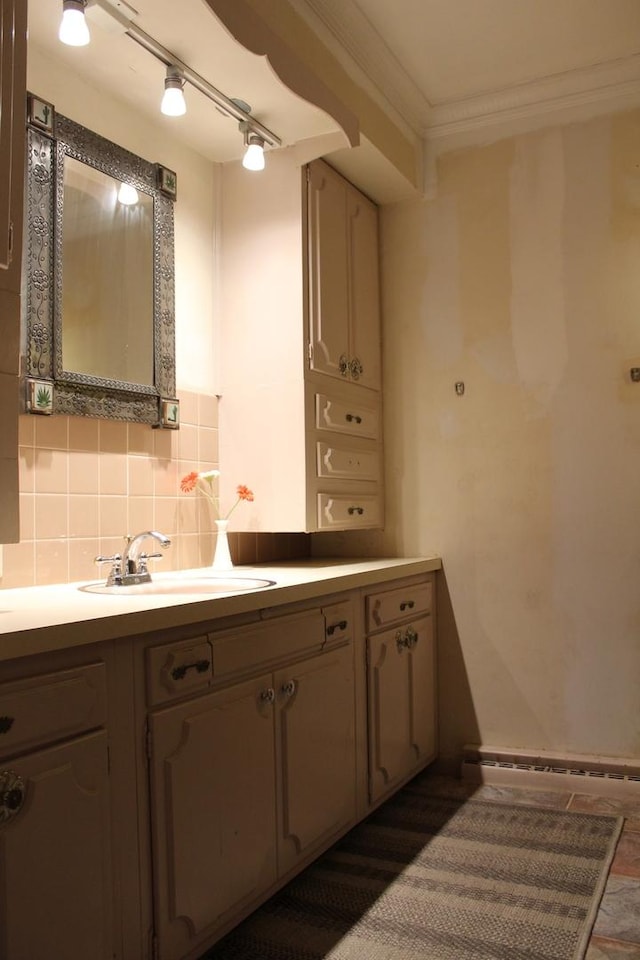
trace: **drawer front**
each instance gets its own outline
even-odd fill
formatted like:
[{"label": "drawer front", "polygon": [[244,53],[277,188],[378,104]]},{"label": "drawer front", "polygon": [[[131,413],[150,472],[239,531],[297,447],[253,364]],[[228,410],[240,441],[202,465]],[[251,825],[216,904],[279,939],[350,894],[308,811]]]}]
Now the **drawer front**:
[{"label": "drawer front", "polygon": [[211,644],[206,636],[200,636],[189,640],[152,647],[147,652],[147,673],[148,701],[152,706],[175,699],[185,694],[207,689],[211,684],[213,676],[213,653]]},{"label": "drawer front", "polygon": [[323,478],[351,479],[356,480],[376,481],[380,478],[379,455],[377,450],[356,450],[348,446],[321,441],[316,444],[317,456],[317,476]]},{"label": "drawer front", "polygon": [[337,644],[348,640],[353,637],[354,623],[354,618],[353,605],[351,601],[342,602],[328,605],[322,608],[322,612],[325,620],[325,635],[326,645]]},{"label": "drawer front", "polygon": [[320,651],[325,640],[325,621],[319,609],[279,618],[260,625],[243,627],[224,633],[211,635],[213,647],[214,673],[216,680],[231,675],[262,671],[270,664],[277,664],[284,659]]},{"label": "drawer front", "polygon": [[370,632],[403,620],[412,619],[419,615],[431,612],[433,603],[433,581],[428,581],[401,588],[377,592],[366,597],[366,629]]},{"label": "drawer front", "polygon": [[349,494],[335,494],[319,493],[317,501],[318,519],[318,528],[322,530],[333,529],[341,529],[364,528],[380,526],[382,517],[381,502],[379,497],[371,495]]},{"label": "drawer front", "polygon": [[324,394],[315,394],[316,428],[320,430],[325,430],[372,439],[377,439],[380,433],[379,414],[379,408],[364,405],[359,402],[350,402]]},{"label": "drawer front", "polygon": [[0,756],[6,756],[105,725],[107,715],[106,698],[106,665],[100,662],[76,668],[5,684],[0,689]]}]

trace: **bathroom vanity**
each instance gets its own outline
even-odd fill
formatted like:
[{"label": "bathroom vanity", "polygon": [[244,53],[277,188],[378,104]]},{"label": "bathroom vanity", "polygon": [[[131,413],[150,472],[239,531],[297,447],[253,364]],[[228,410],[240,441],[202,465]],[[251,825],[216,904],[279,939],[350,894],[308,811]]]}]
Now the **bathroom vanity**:
[{"label": "bathroom vanity", "polygon": [[[0,591],[0,952],[4,960],[54,955],[56,959],[193,960],[432,759],[436,753],[435,631],[435,574],[438,558],[414,560],[325,561],[236,569],[237,576],[274,580],[273,585],[212,595],[200,592],[207,570],[154,578],[154,592],[95,594],[72,585]],[[182,576],[185,593],[175,592]]]}]

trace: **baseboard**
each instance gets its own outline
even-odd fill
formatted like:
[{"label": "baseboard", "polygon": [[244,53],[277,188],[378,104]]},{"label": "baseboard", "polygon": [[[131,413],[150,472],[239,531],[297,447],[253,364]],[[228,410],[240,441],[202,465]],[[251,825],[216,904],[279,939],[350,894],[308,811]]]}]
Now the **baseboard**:
[{"label": "baseboard", "polygon": [[548,789],[603,796],[620,799],[640,799],[640,764],[635,759],[596,757],[578,755],[568,756],[541,751],[533,752],[494,748],[483,745],[468,745],[464,747],[460,774],[464,780],[476,783],[498,784],[535,789]]}]

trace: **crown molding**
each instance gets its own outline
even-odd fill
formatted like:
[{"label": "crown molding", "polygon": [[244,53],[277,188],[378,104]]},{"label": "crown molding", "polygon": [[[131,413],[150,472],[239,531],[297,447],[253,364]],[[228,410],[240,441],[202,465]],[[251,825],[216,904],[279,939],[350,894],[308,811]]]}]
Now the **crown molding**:
[{"label": "crown molding", "polygon": [[346,60],[357,67],[376,91],[378,100],[401,117],[414,133],[432,143],[439,153],[449,146],[479,142],[490,136],[502,136],[559,119],[566,123],[592,114],[628,109],[640,103],[640,55],[602,63],[456,101],[432,103],[422,93],[353,0],[289,0],[292,4],[330,47],[335,56],[346,66]]}]

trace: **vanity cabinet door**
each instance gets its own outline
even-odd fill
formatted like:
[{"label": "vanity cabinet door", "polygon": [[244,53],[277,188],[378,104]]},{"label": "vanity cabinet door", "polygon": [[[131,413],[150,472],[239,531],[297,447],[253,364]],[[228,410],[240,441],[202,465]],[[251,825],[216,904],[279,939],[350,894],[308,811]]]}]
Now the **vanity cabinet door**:
[{"label": "vanity cabinet door", "polygon": [[433,624],[431,616],[427,616],[367,639],[367,659],[369,708],[369,782],[370,802],[376,802],[420,767],[434,758],[436,750],[435,677]]},{"label": "vanity cabinet door", "polygon": [[353,823],[356,815],[356,758],[353,648],[349,645],[277,672],[274,685],[278,702],[276,721],[279,781],[281,805],[278,841],[278,863],[280,876],[287,873],[321,844]]},{"label": "vanity cabinet door", "polygon": [[276,880],[275,832],[276,828],[276,802],[274,735],[274,693],[271,674],[157,712],[150,719],[152,830],[154,873],[155,926],[160,960],[177,960],[209,937],[223,922]]},{"label": "vanity cabinet door", "polygon": [[312,370],[376,390],[380,390],[380,338],[377,207],[324,161],[314,161],[309,165],[307,187],[309,316]]},{"label": "vanity cabinet door", "polygon": [[5,795],[0,811],[0,957],[4,960],[25,960],[33,958],[112,960],[112,913],[107,736],[102,730],[54,747],[0,763],[0,791]]}]

